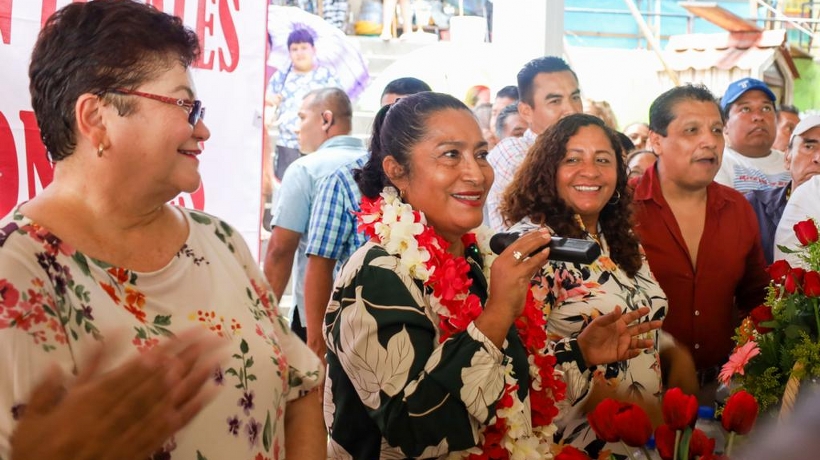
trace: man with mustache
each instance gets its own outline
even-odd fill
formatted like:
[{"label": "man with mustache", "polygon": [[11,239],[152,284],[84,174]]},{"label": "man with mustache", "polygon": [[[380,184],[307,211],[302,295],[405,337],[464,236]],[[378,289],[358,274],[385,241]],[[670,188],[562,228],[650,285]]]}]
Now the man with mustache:
[{"label": "man with mustache", "polygon": [[726,143],[721,166],[715,181],[744,193],[754,190],[768,189],[786,186],[791,178],[784,165],[784,154],[777,150],[772,149],[777,133],[776,120],[775,95],[764,82],[751,78],[743,78],[730,84],[721,100],[721,107],[725,120],[724,134]]},{"label": "man with mustache", "polygon": [[[740,321],[736,311],[747,312],[763,301],[765,287],[769,284],[755,213],[742,194],[712,181],[720,167],[724,144],[724,127],[720,109],[709,90],[702,86],[684,85],[665,92],[652,103],[649,114],[649,145],[658,157],[654,166],[641,177],[634,192],[635,227],[652,271],[668,298],[669,307],[663,328],[692,353],[700,389],[699,396],[701,404],[714,402],[719,366],[726,361],[733,347],[732,336]],[[686,366],[681,368],[676,364],[687,360],[661,354],[662,362],[670,361],[672,365],[661,364],[664,374],[669,376],[669,386],[681,386],[689,393],[692,386],[678,383],[687,381]]]}]

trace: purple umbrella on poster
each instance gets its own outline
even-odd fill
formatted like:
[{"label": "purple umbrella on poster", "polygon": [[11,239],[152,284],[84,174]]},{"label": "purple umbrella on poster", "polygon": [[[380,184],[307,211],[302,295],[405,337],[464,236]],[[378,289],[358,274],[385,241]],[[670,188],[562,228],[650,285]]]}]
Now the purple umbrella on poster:
[{"label": "purple umbrella on poster", "polygon": [[354,100],[364,89],[370,79],[366,64],[361,54],[352,41],[340,30],[318,16],[294,7],[270,5],[268,12],[268,30],[271,41],[271,48],[267,63],[272,67],[286,72],[291,62],[288,51],[287,42],[288,35],[295,29],[307,29],[313,35],[316,54],[317,65],[327,68],[337,76],[350,98]]}]

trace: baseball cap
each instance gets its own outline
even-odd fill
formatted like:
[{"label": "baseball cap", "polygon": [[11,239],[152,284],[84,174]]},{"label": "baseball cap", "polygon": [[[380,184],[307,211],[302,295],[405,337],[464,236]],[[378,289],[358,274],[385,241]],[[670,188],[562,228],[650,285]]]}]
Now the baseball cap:
[{"label": "baseball cap", "polygon": [[764,82],[756,79],[747,77],[733,82],[730,84],[721,99],[721,109],[725,111],[726,107],[734,102],[746,92],[752,90],[759,90],[765,93],[772,102],[776,102],[776,97]]},{"label": "baseball cap", "polygon": [[815,127],[820,126],[820,115],[810,115],[805,117],[795,126],[794,130],[791,135],[790,140],[790,145],[793,140],[795,136],[798,136]]}]

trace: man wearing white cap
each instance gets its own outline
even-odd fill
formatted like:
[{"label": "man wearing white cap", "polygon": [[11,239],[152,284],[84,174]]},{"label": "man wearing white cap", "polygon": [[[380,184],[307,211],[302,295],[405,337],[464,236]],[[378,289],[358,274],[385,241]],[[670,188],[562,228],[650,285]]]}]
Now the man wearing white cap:
[{"label": "man wearing white cap", "polygon": [[744,78],[730,84],[721,100],[721,106],[725,121],[724,134],[726,142],[721,167],[716,177],[715,181],[744,193],[754,190],[777,188],[787,185],[791,178],[784,165],[784,153],[771,149],[777,135],[776,122],[775,95],[762,81],[751,78]]},{"label": "man wearing white cap", "polygon": [[820,221],[820,198],[820,164],[820,116],[812,115],[804,118],[795,128],[790,140],[786,163],[792,174],[791,193],[786,194],[787,201],[783,203],[784,208],[775,232],[773,255],[775,259],[787,259],[792,266],[800,266],[805,263],[793,255],[783,253],[778,248],[778,244],[790,248],[796,248],[799,244],[793,228],[795,223],[811,218]]},{"label": "man wearing white cap", "polygon": [[774,248],[775,232],[781,219],[792,192],[814,176],[820,174],[820,115],[812,115],[805,118],[797,124],[789,139],[785,157],[785,166],[791,174],[791,182],[785,186],[773,189],[757,190],[747,193],[746,197],[756,212],[758,219],[764,253],[767,263],[771,264],[774,260]]}]

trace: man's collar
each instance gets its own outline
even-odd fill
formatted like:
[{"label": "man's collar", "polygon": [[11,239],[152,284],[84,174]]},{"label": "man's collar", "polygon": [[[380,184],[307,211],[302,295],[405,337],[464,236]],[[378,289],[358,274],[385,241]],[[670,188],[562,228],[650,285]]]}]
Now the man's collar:
[{"label": "man's collar", "polygon": [[318,151],[328,148],[333,147],[359,148],[364,149],[365,147],[364,141],[361,139],[353,136],[347,135],[339,135],[331,138],[322,143],[317,150]]}]

